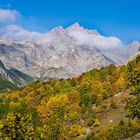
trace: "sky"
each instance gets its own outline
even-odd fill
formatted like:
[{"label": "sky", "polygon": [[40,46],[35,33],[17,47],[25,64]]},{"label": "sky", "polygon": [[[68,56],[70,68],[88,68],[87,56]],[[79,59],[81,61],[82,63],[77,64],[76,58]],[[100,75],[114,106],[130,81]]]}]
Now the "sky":
[{"label": "sky", "polygon": [[8,25],[13,24],[19,25],[24,28],[30,31],[42,32],[46,32],[57,26],[69,27],[68,26],[78,21],[83,27],[91,29],[95,29],[105,36],[115,36],[121,39],[124,43],[129,43],[134,40],[140,40],[140,9],[139,11],[140,4],[140,0],[0,0],[0,29]]}]

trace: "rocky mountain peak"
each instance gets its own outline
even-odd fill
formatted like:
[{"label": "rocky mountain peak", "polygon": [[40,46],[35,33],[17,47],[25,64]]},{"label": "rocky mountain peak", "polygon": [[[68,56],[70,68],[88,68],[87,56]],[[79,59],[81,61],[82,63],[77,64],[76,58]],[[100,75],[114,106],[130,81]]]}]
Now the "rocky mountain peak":
[{"label": "rocky mountain peak", "polygon": [[81,29],[82,28],[78,22],[75,23],[68,27],[70,29]]},{"label": "rocky mountain peak", "polygon": [[98,35],[99,33],[95,30],[93,30],[87,29],[82,26],[79,26],[81,25],[77,22],[73,24],[66,29],[66,30],[68,33],[75,32],[79,32],[83,33],[92,34]]},{"label": "rocky mountain peak", "polygon": [[134,41],[130,44],[128,46],[130,47],[128,47],[130,52],[134,53],[140,50],[140,42],[136,40]]},{"label": "rocky mountain peak", "polygon": [[66,34],[65,29],[61,26],[57,26],[59,27],[56,27],[51,30],[45,35],[43,36],[49,35],[47,34],[51,34],[51,35],[60,37],[61,36],[65,36]]},{"label": "rocky mountain peak", "polygon": [[70,32],[75,31],[77,31],[82,32],[84,29],[84,27],[80,26],[81,25],[77,22],[73,24],[67,28],[66,27],[66,31]]},{"label": "rocky mountain peak", "polygon": [[140,42],[136,40],[132,42],[129,46],[130,47],[139,47],[140,46]]},{"label": "rocky mountain peak", "polygon": [[57,26],[59,27],[56,27],[49,31],[52,33],[63,32],[64,32],[64,30],[62,26]]}]

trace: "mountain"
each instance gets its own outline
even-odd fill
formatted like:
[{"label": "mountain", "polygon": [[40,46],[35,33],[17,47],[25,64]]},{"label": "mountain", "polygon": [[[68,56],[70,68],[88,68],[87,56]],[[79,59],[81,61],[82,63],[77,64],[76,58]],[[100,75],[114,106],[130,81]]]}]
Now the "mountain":
[{"label": "mountain", "polygon": [[79,26],[81,25],[77,22],[73,24],[69,27],[67,29],[66,27],[66,32],[70,33],[73,32],[78,32],[92,34],[99,35],[99,33],[95,30],[91,30],[83,28],[85,27]]},{"label": "mountain", "polygon": [[137,40],[133,41],[130,45],[129,43],[129,50],[133,53],[138,52],[136,51],[140,50],[140,42],[139,42]]},{"label": "mountain", "polygon": [[[110,64],[112,61],[103,55],[98,49],[94,48],[92,50],[85,48],[88,46],[77,46],[73,45],[70,38],[67,38],[67,41],[62,41],[61,36],[58,37],[53,35],[53,38],[51,38],[52,33],[46,37],[50,38],[48,37],[50,36],[51,41],[48,39],[42,44],[35,44],[31,42],[25,42],[24,44],[18,43],[11,43],[10,45],[2,44],[0,46],[0,57],[4,63],[8,68],[14,68],[24,72],[34,77],[43,78],[57,78],[66,78],[78,75],[95,67],[99,68]],[[56,39],[56,42],[52,41]],[[48,41],[47,43],[45,42]]]},{"label": "mountain", "polygon": [[126,64],[131,61],[133,61],[139,54],[140,56],[140,42],[139,42],[136,40],[134,41],[128,45],[127,52],[130,54],[125,63]]},{"label": "mountain", "polygon": [[136,59],[139,54],[140,56],[140,49],[139,51],[135,53],[129,58],[125,64],[127,64],[127,63]]},{"label": "mountain", "polygon": [[9,81],[9,83],[11,83],[16,86],[20,86],[26,84],[24,83],[28,83],[32,81],[33,79],[29,76],[15,69],[12,69],[8,70],[4,65],[0,59],[0,75],[1,79],[3,79],[5,81]]},{"label": "mountain", "polygon": [[[33,34],[28,32],[25,34],[21,35],[19,39],[19,30],[25,33],[25,29],[19,29],[19,27],[15,27],[14,32],[9,36],[7,36],[5,34],[1,35],[2,37],[5,35],[5,39],[0,40],[0,58],[4,64],[8,69],[16,69],[23,72],[32,77],[39,79],[43,79],[44,80],[50,78],[68,78],[80,75],[84,72],[91,70],[93,68],[100,68],[108,65],[112,63],[118,65],[122,64],[136,51],[129,51],[133,47],[124,47],[120,39],[113,37],[106,37],[100,34],[96,30],[86,29],[78,24],[80,23],[76,23],[65,29],[60,26],[55,28],[51,30],[47,33],[41,34],[35,38],[33,38],[29,35]],[[11,40],[6,40],[7,37]],[[9,34],[9,29],[8,32]]]}]

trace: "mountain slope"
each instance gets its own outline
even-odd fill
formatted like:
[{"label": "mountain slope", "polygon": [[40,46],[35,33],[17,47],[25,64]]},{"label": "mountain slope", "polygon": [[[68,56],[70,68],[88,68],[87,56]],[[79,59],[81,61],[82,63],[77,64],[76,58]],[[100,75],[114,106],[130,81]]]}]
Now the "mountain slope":
[{"label": "mountain slope", "polygon": [[0,75],[0,92],[6,91],[13,90],[17,88],[17,86],[11,82],[5,79]]},{"label": "mountain slope", "polygon": [[133,55],[128,58],[125,64],[127,64],[127,63],[136,59],[139,54],[140,56],[140,42],[137,46],[136,45],[134,49],[136,49],[136,51]]},{"label": "mountain slope", "polygon": [[4,81],[9,81],[10,84],[10,82],[13,83],[15,85],[20,86],[26,84],[24,83],[28,83],[32,81],[33,79],[29,76],[15,69],[12,69],[8,70],[4,65],[0,59],[0,71],[1,79],[6,80]]}]

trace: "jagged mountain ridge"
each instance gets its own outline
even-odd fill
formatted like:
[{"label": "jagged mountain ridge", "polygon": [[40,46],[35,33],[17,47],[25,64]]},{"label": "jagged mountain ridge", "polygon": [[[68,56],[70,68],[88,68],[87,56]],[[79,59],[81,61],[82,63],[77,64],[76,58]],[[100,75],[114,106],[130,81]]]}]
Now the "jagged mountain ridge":
[{"label": "jagged mountain ridge", "polygon": [[86,43],[81,44],[77,43],[77,39],[73,35],[73,33],[84,34],[94,37],[99,37],[97,38],[105,39],[95,30],[90,30],[80,26],[78,23],[76,23],[65,29],[60,26],[53,29],[35,40],[27,41],[28,40],[20,41],[0,41],[0,58],[7,68],[14,68],[24,72],[32,76],[32,77],[36,77],[40,79],[57,78],[68,78],[82,74],[84,72],[88,71],[93,68],[100,68],[108,65],[112,63],[119,65],[121,64],[135,52],[136,50],[129,52],[129,48],[123,48],[119,46],[119,48],[106,49],[98,47],[94,44],[90,44]]}]

